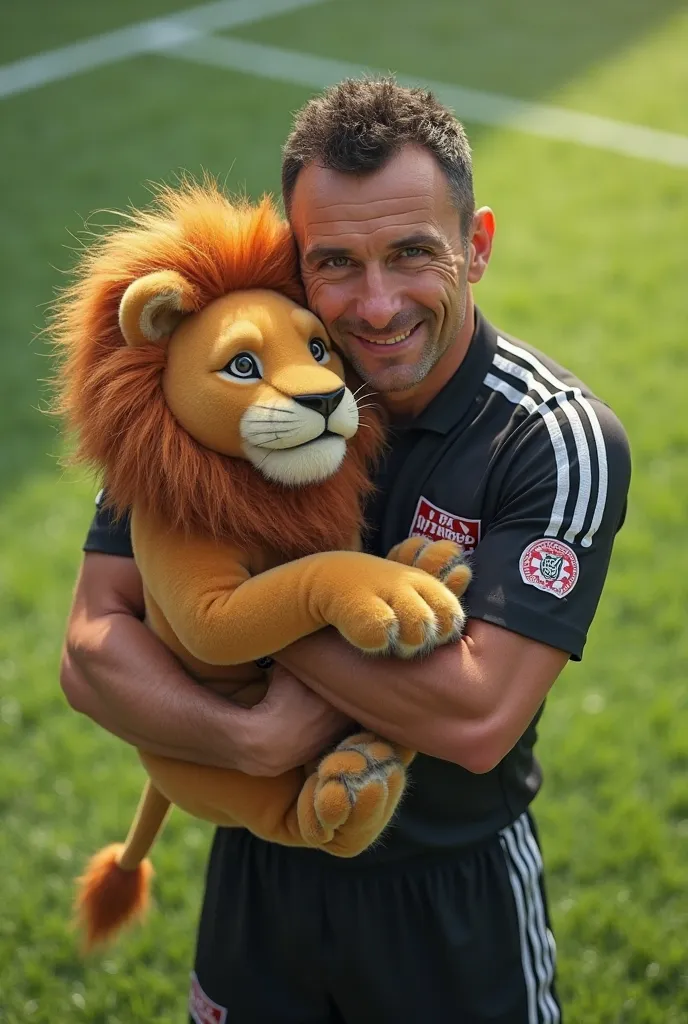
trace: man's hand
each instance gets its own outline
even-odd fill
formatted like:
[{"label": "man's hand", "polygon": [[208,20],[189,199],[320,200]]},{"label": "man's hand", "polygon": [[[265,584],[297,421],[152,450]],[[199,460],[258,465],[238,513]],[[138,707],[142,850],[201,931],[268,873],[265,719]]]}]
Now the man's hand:
[{"label": "man's hand", "polygon": [[195,682],[163,643],[143,623],[144,605],[141,578],[132,558],[87,553],[79,574],[65,639],[60,677],[63,690],[71,706],[125,741],[151,753],[217,767],[239,769],[255,775],[276,775],[316,756],[347,732],[347,717],[281,667],[277,667],[267,697],[254,709],[243,708]]},{"label": "man's hand", "polygon": [[243,753],[237,760],[236,767],[251,775],[276,776],[316,758],[350,731],[352,724],[351,720],[303,684],[291,673],[280,665],[275,665],[267,696],[250,712],[251,720],[247,727]]}]

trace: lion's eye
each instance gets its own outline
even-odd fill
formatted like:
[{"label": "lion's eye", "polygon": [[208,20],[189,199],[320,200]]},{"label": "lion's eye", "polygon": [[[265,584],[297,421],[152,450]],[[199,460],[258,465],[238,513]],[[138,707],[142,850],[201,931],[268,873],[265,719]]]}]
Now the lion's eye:
[{"label": "lion's eye", "polygon": [[249,353],[243,352],[235,356],[224,368],[221,372],[240,379],[252,379],[256,378],[260,379],[261,375],[260,369],[254,356]]},{"label": "lion's eye", "polygon": [[327,362],[329,358],[329,354],[326,346],[322,339],[316,337],[310,340],[309,345],[309,349],[314,358],[321,363]]}]

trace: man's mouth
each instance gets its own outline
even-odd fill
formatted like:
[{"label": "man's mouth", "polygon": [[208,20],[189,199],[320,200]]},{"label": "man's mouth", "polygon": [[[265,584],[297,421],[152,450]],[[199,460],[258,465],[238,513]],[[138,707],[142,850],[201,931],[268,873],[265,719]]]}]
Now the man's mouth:
[{"label": "man's mouth", "polygon": [[361,342],[367,345],[378,347],[385,347],[398,345],[409,339],[417,330],[421,326],[422,320],[412,328],[406,331],[389,338],[373,338],[367,337],[357,334],[353,335]]}]

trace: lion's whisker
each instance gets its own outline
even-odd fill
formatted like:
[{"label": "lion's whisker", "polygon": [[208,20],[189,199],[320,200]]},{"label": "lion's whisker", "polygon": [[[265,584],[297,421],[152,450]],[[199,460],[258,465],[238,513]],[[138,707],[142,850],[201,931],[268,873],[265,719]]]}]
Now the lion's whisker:
[{"label": "lion's whisker", "polygon": [[294,428],[290,430],[275,431],[271,430],[257,430],[245,435],[245,440],[250,440],[255,437],[267,434],[271,436],[274,439],[285,437],[295,432],[297,428]]},{"label": "lion's whisker", "polygon": [[258,408],[265,409],[269,411],[281,412],[290,415],[296,415],[296,411],[285,408],[281,406],[272,406],[268,405],[254,404],[251,408]]},{"label": "lion's whisker", "polygon": [[273,442],[284,437],[284,434],[276,434],[269,438],[265,441],[261,442],[253,442],[255,447],[267,447]]},{"label": "lion's whisker", "polygon": [[[370,382],[365,381],[356,390],[353,394],[357,394],[367,387],[371,387]],[[375,393],[377,392],[373,392],[371,393]]]},{"label": "lion's whisker", "polygon": [[255,443],[254,447],[268,447],[274,441],[278,439],[278,436],[273,436],[273,437],[264,442]]},{"label": "lion's whisker", "polygon": [[266,420],[257,418],[258,419],[246,421],[247,425],[260,424],[268,423],[271,424],[289,423],[294,421],[284,420],[278,420],[270,419]]}]

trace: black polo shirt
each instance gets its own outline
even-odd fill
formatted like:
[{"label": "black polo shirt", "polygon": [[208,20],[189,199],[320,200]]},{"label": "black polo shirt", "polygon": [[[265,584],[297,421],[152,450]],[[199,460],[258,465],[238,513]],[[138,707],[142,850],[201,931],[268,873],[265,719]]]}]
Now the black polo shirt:
[{"label": "black polo shirt", "polygon": [[[623,523],[631,474],[629,445],[624,429],[610,408],[567,370],[531,346],[495,329],[477,310],[475,331],[465,360],[449,382],[417,418],[392,428],[389,450],[379,473],[379,491],[368,510],[367,551],[383,556],[400,540],[414,534],[456,540],[469,550],[474,577],[465,596],[468,614],[566,651],[574,661],[580,660],[606,577],[615,536]],[[415,851],[465,846],[481,841],[508,824],[526,808],[541,786],[541,771],[533,752],[542,706],[521,739],[493,771],[478,776],[456,765],[420,754],[411,767],[412,785],[383,841],[355,861],[391,859]],[[115,529],[106,515],[97,510],[84,550],[132,555],[127,522]]]}]

